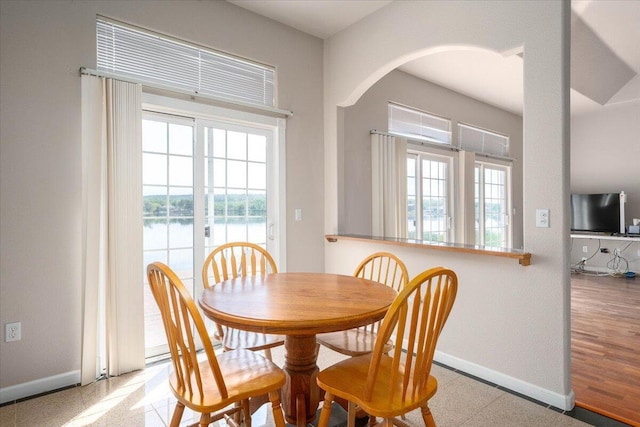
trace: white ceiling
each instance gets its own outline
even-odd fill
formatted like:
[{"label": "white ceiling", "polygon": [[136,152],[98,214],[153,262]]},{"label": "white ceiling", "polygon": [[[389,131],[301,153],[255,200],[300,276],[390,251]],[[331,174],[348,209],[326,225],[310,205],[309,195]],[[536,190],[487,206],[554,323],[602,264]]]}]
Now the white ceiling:
[{"label": "white ceiling", "polygon": [[380,8],[392,2],[394,0],[359,0],[355,1],[337,0],[265,0],[261,1],[251,0],[226,0],[229,2],[297,29],[320,38],[325,39],[351,25]]},{"label": "white ceiling", "polygon": [[[599,110],[614,104],[640,100],[640,0],[572,0],[572,69],[571,112],[577,114]],[[522,114],[523,87],[522,70],[522,59],[519,55],[504,56],[494,51],[476,50],[453,50],[430,55],[403,65],[400,69],[408,73],[517,114]],[[322,39],[327,38],[392,2],[394,0],[363,0],[355,1],[333,0],[226,0],[232,3]]]}]

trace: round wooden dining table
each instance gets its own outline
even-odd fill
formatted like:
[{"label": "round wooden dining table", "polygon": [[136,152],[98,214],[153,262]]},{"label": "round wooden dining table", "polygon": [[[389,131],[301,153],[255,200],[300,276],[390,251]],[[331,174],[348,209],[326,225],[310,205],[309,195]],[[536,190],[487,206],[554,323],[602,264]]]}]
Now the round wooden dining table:
[{"label": "round wooden dining table", "polygon": [[260,276],[239,277],[219,283],[204,290],[198,303],[206,316],[217,323],[241,330],[285,335],[285,364],[283,368],[288,378],[281,394],[282,404],[287,422],[300,426],[305,426],[314,420],[320,399],[320,391],[316,383],[318,347],[315,334],[349,329],[369,324],[383,318],[397,294],[392,288],[377,282],[346,275],[319,273],[279,273]]}]

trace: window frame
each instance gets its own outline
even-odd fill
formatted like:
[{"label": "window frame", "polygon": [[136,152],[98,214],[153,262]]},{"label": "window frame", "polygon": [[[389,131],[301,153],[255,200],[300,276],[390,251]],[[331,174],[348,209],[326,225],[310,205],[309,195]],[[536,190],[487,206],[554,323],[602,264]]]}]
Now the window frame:
[{"label": "window frame", "polygon": [[474,177],[474,208],[476,199],[479,204],[477,209],[474,213],[474,221],[478,223],[478,228],[475,229],[476,233],[476,244],[486,246],[486,219],[485,215],[486,201],[487,199],[484,193],[486,186],[484,171],[487,169],[497,170],[505,173],[505,213],[503,213],[506,223],[504,227],[505,237],[504,245],[499,246],[489,245],[491,247],[511,247],[513,238],[513,210],[512,177],[512,163],[491,158],[484,158],[475,162],[474,171],[479,170],[478,175],[480,179],[479,185],[480,195],[475,194],[476,187],[475,176]]},{"label": "window frame", "polygon": [[[417,144],[409,141],[407,149],[407,159],[412,158],[416,159],[416,171],[415,188],[414,192],[416,199],[415,238],[422,241],[424,234],[422,196],[422,160],[427,160],[441,162],[446,164],[446,206],[447,210],[446,215],[446,230],[443,242],[450,242],[454,241],[456,226],[455,211],[456,189],[457,189],[455,180],[457,165],[455,155],[453,151],[427,147],[421,144]],[[409,185],[407,178],[407,212],[408,210]],[[407,223],[407,233],[411,226]],[[418,212],[422,213],[418,217]]]}]

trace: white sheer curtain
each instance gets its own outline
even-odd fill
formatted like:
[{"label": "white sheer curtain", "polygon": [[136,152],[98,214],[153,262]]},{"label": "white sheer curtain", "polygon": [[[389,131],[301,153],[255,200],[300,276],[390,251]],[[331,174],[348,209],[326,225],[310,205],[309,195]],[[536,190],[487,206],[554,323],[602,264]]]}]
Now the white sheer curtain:
[{"label": "white sheer curtain", "polygon": [[407,238],[407,144],[406,139],[383,134],[371,133],[372,149],[372,235],[377,236]]},{"label": "white sheer curtain", "polygon": [[141,96],[140,85],[105,78],[82,75],[82,96],[83,250],[84,304],[81,382],[85,384],[92,382],[105,371],[108,376],[121,374],[144,367],[144,317],[142,238]]}]

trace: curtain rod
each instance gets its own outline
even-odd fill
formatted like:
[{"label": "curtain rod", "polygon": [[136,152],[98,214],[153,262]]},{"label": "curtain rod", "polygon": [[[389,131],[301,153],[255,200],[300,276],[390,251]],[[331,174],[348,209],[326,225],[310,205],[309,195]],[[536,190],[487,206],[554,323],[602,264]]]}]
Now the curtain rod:
[{"label": "curtain rod", "polygon": [[[462,149],[448,145],[428,142],[400,135],[379,131],[374,129],[370,131],[370,134],[376,134],[385,136],[398,137],[404,138],[413,143],[418,144],[424,146],[431,147],[444,150],[448,150],[456,152],[464,151]],[[510,162],[515,162],[516,159],[508,157],[502,156],[479,152],[474,152],[477,156],[500,160]]]},{"label": "curtain rod", "polygon": [[292,117],[294,112],[290,111],[261,105],[230,100],[210,95],[202,94],[195,91],[182,90],[174,87],[157,83],[151,83],[134,78],[113,73],[90,69],[82,66],[79,71],[80,75],[87,75],[110,78],[131,83],[135,83],[140,84],[146,87],[163,90],[208,100],[221,104],[230,105],[264,113],[268,113],[271,115],[275,115],[283,117]]},{"label": "curtain rod", "polygon": [[461,150],[459,148],[449,145],[436,143],[432,143],[425,141],[405,136],[386,132],[379,131],[374,129],[370,131],[370,134],[376,134],[386,136],[405,138],[409,142],[429,147],[437,148],[437,149],[453,151],[457,152]]}]

